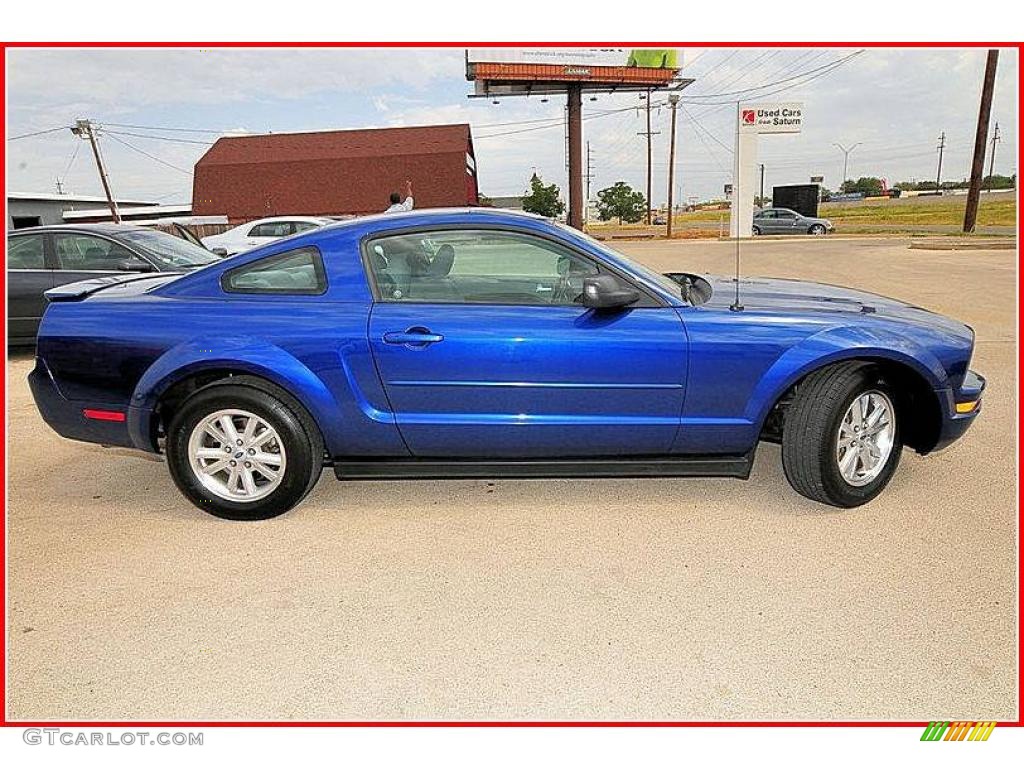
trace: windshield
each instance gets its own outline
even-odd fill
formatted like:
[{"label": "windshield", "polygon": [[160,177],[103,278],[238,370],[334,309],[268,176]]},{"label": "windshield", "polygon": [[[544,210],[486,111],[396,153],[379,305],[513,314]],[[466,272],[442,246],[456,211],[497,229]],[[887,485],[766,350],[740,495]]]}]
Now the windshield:
[{"label": "windshield", "polygon": [[630,257],[606,245],[602,242],[585,233],[555,221],[557,226],[586,241],[594,249],[618,259],[627,261],[633,270],[675,296],[681,297],[681,289],[679,284],[670,278],[649,268]]},{"label": "windshield", "polygon": [[206,265],[220,260],[218,256],[181,238],[160,231],[140,229],[118,233],[120,238],[145,250],[148,255],[164,267],[189,269]]}]

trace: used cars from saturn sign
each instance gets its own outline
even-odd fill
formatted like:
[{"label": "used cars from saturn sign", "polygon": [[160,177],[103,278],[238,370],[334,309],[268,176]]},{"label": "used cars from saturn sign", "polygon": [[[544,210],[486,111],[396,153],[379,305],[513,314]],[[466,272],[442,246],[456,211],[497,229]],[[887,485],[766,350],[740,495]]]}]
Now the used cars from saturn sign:
[{"label": "used cars from saturn sign", "polygon": [[803,104],[791,102],[748,106],[741,106],[739,110],[739,129],[743,132],[751,132],[760,134],[783,133],[799,133],[802,128],[802,114]]}]

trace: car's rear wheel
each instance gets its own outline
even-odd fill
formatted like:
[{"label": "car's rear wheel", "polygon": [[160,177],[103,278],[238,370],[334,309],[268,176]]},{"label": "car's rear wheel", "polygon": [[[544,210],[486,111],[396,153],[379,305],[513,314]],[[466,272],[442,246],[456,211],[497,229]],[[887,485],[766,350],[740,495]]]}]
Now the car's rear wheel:
[{"label": "car's rear wheel", "polygon": [[821,236],[826,234],[826,229],[824,225],[818,224],[813,224],[809,229],[809,234],[817,236]]},{"label": "car's rear wheel", "polygon": [[874,366],[860,361],[831,366],[808,376],[798,387],[792,402],[786,411],[782,444],[783,467],[787,478],[795,490],[813,500],[840,507],[854,507],[870,501],[885,488],[897,468],[902,448],[896,397],[885,378]]},{"label": "car's rear wheel", "polygon": [[319,432],[305,413],[284,394],[256,380],[241,377],[210,385],[197,391],[177,409],[168,428],[167,453],[171,475],[179,489],[196,506],[218,517],[236,520],[263,520],[280,515],[298,504],[312,488],[319,477],[323,466],[323,446]]}]

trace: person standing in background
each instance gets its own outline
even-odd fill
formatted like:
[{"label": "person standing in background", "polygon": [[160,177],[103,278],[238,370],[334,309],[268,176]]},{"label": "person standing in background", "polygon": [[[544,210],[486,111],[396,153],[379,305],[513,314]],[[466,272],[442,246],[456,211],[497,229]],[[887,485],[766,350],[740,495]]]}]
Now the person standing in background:
[{"label": "person standing in background", "polygon": [[391,205],[386,209],[385,213],[411,211],[414,206],[414,201],[412,195],[412,184],[411,180],[406,180],[406,199],[403,201],[400,194],[396,191],[391,193],[390,198]]}]

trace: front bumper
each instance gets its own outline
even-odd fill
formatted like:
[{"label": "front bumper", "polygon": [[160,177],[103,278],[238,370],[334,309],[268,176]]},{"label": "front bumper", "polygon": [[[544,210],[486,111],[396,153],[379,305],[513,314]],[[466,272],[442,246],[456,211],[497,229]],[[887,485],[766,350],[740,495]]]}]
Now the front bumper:
[{"label": "front bumper", "polygon": [[938,441],[932,451],[936,451],[947,447],[961,437],[974,422],[982,407],[983,394],[986,384],[984,377],[973,371],[968,371],[963,382],[957,391],[945,390],[941,393],[943,402],[943,421]]}]

